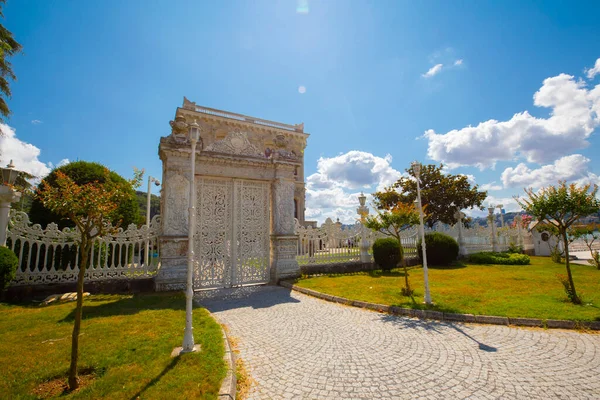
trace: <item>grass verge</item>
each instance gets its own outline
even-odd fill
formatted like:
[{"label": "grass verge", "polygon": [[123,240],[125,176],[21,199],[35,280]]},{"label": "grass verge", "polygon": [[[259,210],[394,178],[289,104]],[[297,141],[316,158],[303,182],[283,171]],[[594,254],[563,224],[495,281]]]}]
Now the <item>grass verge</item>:
[{"label": "grass verge", "polygon": [[571,264],[576,288],[584,301],[584,305],[574,305],[567,299],[557,275],[565,273],[565,266],[553,263],[548,257],[531,257],[531,264],[523,266],[462,264],[444,268],[429,267],[430,292],[435,306],[429,307],[423,306],[423,269],[419,266],[411,268],[409,272],[411,287],[415,289],[414,300],[401,295],[400,290],[404,283],[403,271],[397,268],[388,273],[377,271],[348,274],[337,274],[309,277],[298,280],[296,285],[325,293],[361,301],[411,308],[436,310],[446,312],[547,319],[561,319],[587,321],[600,320],[600,271],[589,265]]},{"label": "grass verge", "polygon": [[203,350],[174,358],[170,358],[171,350],[181,345],[185,323],[185,296],[181,293],[136,295],[96,295],[85,298],[81,333],[79,366],[83,370],[92,371],[91,376],[79,391],[65,394],[49,383],[66,376],[69,364],[74,303],[43,305],[33,304],[12,304],[0,303],[0,362],[3,366],[3,372],[0,376],[0,393],[9,398],[46,398],[56,396],[81,399],[101,398],[120,399],[187,399],[191,398],[216,399],[227,368],[223,360],[224,350],[220,327],[204,308],[194,308],[194,336],[197,344],[201,344]]}]

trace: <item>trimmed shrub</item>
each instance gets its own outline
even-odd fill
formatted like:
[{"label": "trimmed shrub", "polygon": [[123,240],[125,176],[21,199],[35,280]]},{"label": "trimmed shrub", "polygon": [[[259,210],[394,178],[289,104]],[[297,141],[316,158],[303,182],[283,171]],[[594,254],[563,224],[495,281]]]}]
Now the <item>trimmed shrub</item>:
[{"label": "trimmed shrub", "polygon": [[399,263],[402,259],[403,251],[398,241],[394,238],[380,238],[375,241],[373,245],[373,255],[375,263],[384,271],[388,271],[398,266]]},{"label": "trimmed shrub", "polygon": [[0,248],[0,290],[3,290],[7,288],[9,284],[15,276],[18,263],[18,258],[13,251],[6,247],[2,246]]},{"label": "trimmed shrub", "polygon": [[[449,265],[457,259],[459,252],[459,247],[457,241],[450,236],[439,232],[432,232],[425,235],[426,251],[428,264],[442,266]],[[422,242],[420,239],[417,244],[418,256],[421,263],[423,262],[422,257]]]},{"label": "trimmed shrub", "polygon": [[487,252],[480,252],[469,255],[468,259],[470,263],[481,264],[488,264],[511,265],[528,265],[530,262],[530,258],[528,255],[516,253],[509,253]]}]

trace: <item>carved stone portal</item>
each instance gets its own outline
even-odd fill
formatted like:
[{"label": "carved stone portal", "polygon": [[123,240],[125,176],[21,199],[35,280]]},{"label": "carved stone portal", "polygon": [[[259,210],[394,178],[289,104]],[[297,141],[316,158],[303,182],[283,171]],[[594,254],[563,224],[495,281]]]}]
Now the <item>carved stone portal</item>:
[{"label": "carved stone portal", "polygon": [[194,182],[196,193],[196,232],[193,245],[195,255],[194,284],[195,289],[225,287],[256,283],[276,282],[281,279],[298,276],[300,271],[296,260],[297,238],[294,234],[294,199],[304,192],[303,153],[308,135],[303,132],[303,125],[289,125],[198,106],[185,98],[183,107],[178,109],[171,125],[171,135],[160,139],[159,154],[163,162],[162,223],[161,250],[161,267],[156,279],[157,290],[176,290],[185,288],[187,261],[187,245],[191,147],[184,131],[195,120],[201,127],[201,142],[206,146],[197,150]]}]

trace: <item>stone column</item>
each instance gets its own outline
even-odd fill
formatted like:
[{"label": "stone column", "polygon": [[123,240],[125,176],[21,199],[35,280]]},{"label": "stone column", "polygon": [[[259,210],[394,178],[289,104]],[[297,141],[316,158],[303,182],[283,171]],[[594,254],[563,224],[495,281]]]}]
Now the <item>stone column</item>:
[{"label": "stone column", "polygon": [[462,219],[465,215],[459,210],[461,209],[457,209],[455,216],[457,218],[458,236],[459,252],[459,256],[466,256],[468,255],[464,240],[464,235]]},{"label": "stone column", "polygon": [[522,234],[522,219],[521,215],[516,215],[514,219],[517,227],[518,237],[518,246],[522,249],[520,250],[524,250],[524,242]]},{"label": "stone column", "polygon": [[365,225],[367,217],[369,213],[369,208],[365,205],[366,197],[361,191],[361,195],[359,197],[359,202],[360,206],[356,209],[360,217],[361,227],[360,257],[361,263],[366,264],[371,262],[371,257],[368,253],[369,247],[369,243],[367,239],[367,234]]},{"label": "stone column", "polygon": [[488,210],[489,214],[488,218],[491,229],[491,235],[492,249],[494,252],[498,252],[499,250],[497,239],[495,222],[494,213],[494,207],[489,207]]},{"label": "stone column", "polygon": [[7,233],[7,229],[9,220],[9,214],[12,202],[15,202],[19,200],[21,196],[21,193],[14,190],[10,187],[5,185],[0,185],[0,246],[6,246]]},{"label": "stone column", "polygon": [[300,269],[296,259],[298,243],[298,236],[294,234],[294,195],[295,185],[294,181],[282,178],[276,178],[272,186],[272,224],[271,247],[271,283],[276,283],[283,279],[294,278],[300,276]]}]

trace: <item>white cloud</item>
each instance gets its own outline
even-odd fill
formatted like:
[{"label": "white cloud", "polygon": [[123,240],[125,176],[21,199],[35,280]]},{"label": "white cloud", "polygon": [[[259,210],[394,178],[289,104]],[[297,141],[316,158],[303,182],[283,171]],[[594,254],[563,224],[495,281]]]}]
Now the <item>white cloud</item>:
[{"label": "white cloud", "polygon": [[502,186],[501,185],[497,185],[495,181],[492,181],[492,182],[484,184],[482,184],[479,188],[480,190],[485,191],[495,191],[502,190]]},{"label": "white cloud", "polygon": [[[2,164],[8,164],[12,159],[16,169],[22,171],[26,172],[36,177],[34,183],[36,184],[52,170],[52,163],[45,164],[39,160],[41,150],[32,144],[24,142],[17,138],[15,130],[9,126],[0,123],[0,130],[3,134],[0,137],[0,155]],[[59,162],[58,166],[64,165],[70,161],[68,159],[64,159]]]},{"label": "white cloud", "polygon": [[43,121],[35,119],[31,121],[31,124],[36,125],[38,125],[42,123]]},{"label": "white cloud", "polygon": [[454,62],[454,66],[459,66],[463,64],[463,59],[459,59]]},{"label": "white cloud", "polygon": [[594,67],[587,69],[583,70],[586,74],[588,79],[593,79],[596,75],[600,74],[600,58],[598,58],[595,63]]},{"label": "white cloud", "polygon": [[58,164],[54,165],[52,162],[48,162],[48,165],[51,170],[57,168],[59,168],[70,163],[70,160],[65,158],[66,159],[60,160]]},{"label": "white cloud", "polygon": [[329,158],[320,158],[317,163],[317,173],[310,175],[307,179],[307,183],[310,188],[320,188],[343,187],[349,189],[367,188],[377,184],[378,190],[382,189],[399,179],[401,173],[390,166],[392,159],[391,155],[387,154],[384,158],[378,157],[370,153],[353,150],[335,157]]},{"label": "white cloud", "polygon": [[41,162],[38,158],[41,152],[40,149],[33,145],[22,141],[17,138],[14,129],[4,124],[0,124],[0,130],[4,133],[0,138],[0,153],[3,163],[7,163],[12,159],[15,168],[26,172],[37,177],[42,178],[50,172],[50,168],[45,163]]},{"label": "white cloud", "polygon": [[556,160],[553,164],[545,165],[537,169],[530,169],[526,164],[521,163],[514,168],[510,167],[505,169],[501,176],[504,187],[531,187],[538,188],[550,185],[555,185],[560,180],[565,180],[570,182],[585,183],[599,183],[598,176],[588,171],[590,160],[582,155],[578,154],[573,155],[566,156]]},{"label": "white cloud", "polygon": [[[486,217],[489,213],[486,207],[494,206],[494,207],[501,204],[506,213],[513,212],[521,211],[521,208],[513,197],[497,197],[492,195],[488,195],[484,202],[485,210],[480,210],[476,208],[472,209],[466,209],[462,211],[469,216],[472,217]],[[500,211],[495,208],[494,213],[496,214]]]},{"label": "white cloud", "polygon": [[354,223],[357,217],[356,210],[358,206],[358,196],[362,190],[367,197],[367,203],[371,202],[371,193],[382,189],[398,180],[402,174],[398,171],[391,167],[392,156],[388,154],[382,158],[366,152],[356,151],[351,151],[331,158],[321,157],[317,163],[317,172],[307,177],[306,196],[306,220],[315,219],[321,223],[328,217],[335,221],[338,217],[342,223]]},{"label": "white cloud", "polygon": [[[472,185],[476,184],[476,179],[474,175],[470,174],[460,174],[464,176],[465,176],[470,184]],[[447,173],[448,172],[443,170],[443,173]],[[447,166],[444,166],[444,170],[445,168]]]},{"label": "white cloud", "polygon": [[442,71],[443,65],[444,64],[436,64],[436,65],[432,67],[424,74],[422,74],[423,77],[428,78],[429,78],[437,74]]},{"label": "white cloud", "polygon": [[534,94],[534,105],[552,109],[548,118],[535,118],[526,111],[516,114],[508,121],[489,120],[474,126],[469,126],[438,135],[434,130],[427,130],[423,135],[428,141],[428,155],[431,159],[445,163],[451,168],[462,166],[475,166],[481,169],[494,168],[497,161],[512,161],[522,158],[530,162],[547,163],[589,145],[588,138],[600,123],[600,85],[588,90],[585,82],[570,75],[562,74],[544,80],[542,87]]}]

